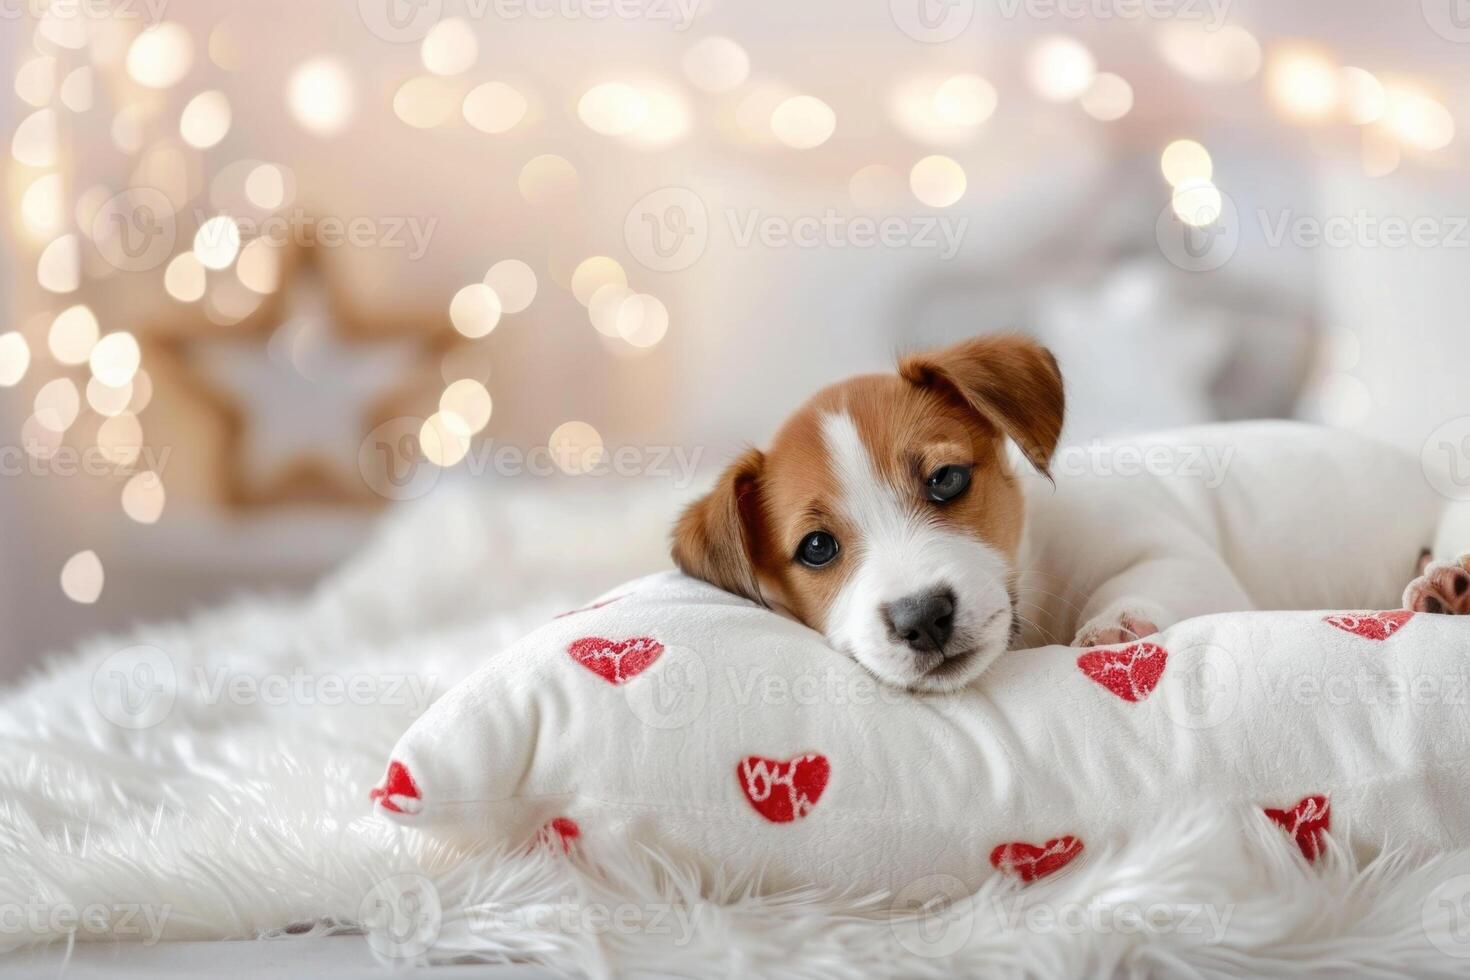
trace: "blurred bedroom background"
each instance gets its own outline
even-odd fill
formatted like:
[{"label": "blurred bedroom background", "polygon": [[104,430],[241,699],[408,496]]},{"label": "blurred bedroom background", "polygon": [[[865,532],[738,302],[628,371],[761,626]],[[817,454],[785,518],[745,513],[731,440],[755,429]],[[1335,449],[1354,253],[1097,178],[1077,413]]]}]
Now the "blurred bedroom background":
[{"label": "blurred bedroom background", "polygon": [[0,8],[0,68],[8,218],[0,251],[0,623],[0,678],[93,631],[179,614],[239,592],[300,590],[352,553],[384,513],[468,485],[490,505],[529,494],[595,507],[600,494],[692,495],[745,442],[761,442],[796,403],[825,381],[890,365],[894,352],[997,329],[1026,328],[1054,346],[1070,382],[1070,441],[1220,418],[1298,417],[1369,431],[1451,467],[1446,493],[1470,492],[1470,153],[1470,5],[1461,0],[1299,0],[745,0],[23,0]]}]

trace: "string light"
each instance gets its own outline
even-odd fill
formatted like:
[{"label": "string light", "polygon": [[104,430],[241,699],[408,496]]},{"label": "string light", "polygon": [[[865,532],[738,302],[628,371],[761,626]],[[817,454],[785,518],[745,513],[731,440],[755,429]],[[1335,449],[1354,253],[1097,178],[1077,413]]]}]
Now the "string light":
[{"label": "string light", "polygon": [[147,471],[133,474],[124,486],[121,495],[121,503],[124,513],[131,519],[140,524],[150,525],[156,523],[160,518],[166,505],[166,493],[160,477],[154,472]]},{"label": "string light", "polygon": [[67,293],[75,291],[80,286],[80,257],[78,237],[74,234],[68,234],[59,237],[46,246],[37,261],[37,282],[45,290],[56,293]]},{"label": "string light", "polygon": [[280,277],[280,249],[267,238],[260,237],[253,240],[242,249],[236,265],[236,276],[245,287],[258,294],[271,294],[278,288]]},{"label": "string light", "polygon": [[622,306],[636,294],[622,283],[611,282],[597,288],[592,294],[588,303],[589,320],[597,331],[607,337],[616,338],[620,337],[620,318]]},{"label": "string light", "polygon": [[1262,57],[1259,41],[1248,31],[1232,24],[1213,31],[1202,25],[1175,22],[1165,26],[1159,35],[1159,49],[1165,61],[1175,70],[1192,80],[1209,84],[1230,84],[1244,82],[1254,77],[1260,69]]},{"label": "string light", "polygon": [[501,310],[506,313],[518,313],[527,308],[535,298],[538,286],[534,271],[524,262],[513,258],[496,262],[487,272],[484,278],[485,285],[489,286],[499,298]]},{"label": "string light", "polygon": [[449,312],[452,325],[460,334],[470,338],[482,337],[493,331],[498,324],[502,311],[502,302],[494,289],[482,283],[467,285],[459,290],[451,300]]},{"label": "string light", "polygon": [[640,348],[651,348],[660,342],[666,334],[669,324],[669,316],[666,306],[656,297],[646,294],[636,294],[626,299],[618,308],[617,321],[618,336],[632,346]]},{"label": "string light", "polygon": [[1080,96],[1079,103],[1086,113],[1099,121],[1110,122],[1122,118],[1132,109],[1134,98],[1132,87],[1126,80],[1116,74],[1103,72],[1096,75],[1088,89]]},{"label": "string light", "polygon": [[52,173],[41,176],[28,187],[22,196],[20,210],[23,226],[35,240],[48,241],[63,230],[66,220],[63,198],[64,185],[61,175]]},{"label": "string light", "polygon": [[235,259],[239,251],[241,242],[239,226],[229,215],[219,215],[205,221],[196,232],[193,242],[193,252],[198,262],[207,269],[220,270],[227,268]]},{"label": "string light", "polygon": [[193,55],[192,37],[183,26],[175,22],[164,22],[141,32],[133,39],[126,56],[126,70],[135,82],[150,88],[161,89],[170,87],[180,81],[192,67]]},{"label": "string light", "polygon": [[518,188],[526,201],[534,205],[547,205],[568,201],[575,196],[580,184],[580,177],[574,165],[566,159],[556,154],[544,154],[533,158],[524,165],[518,177]]},{"label": "string light", "polygon": [[714,94],[728,92],[742,85],[749,75],[750,65],[749,56],[737,42],[723,36],[712,36],[701,39],[686,50],[681,63],[684,73],[691,83],[702,90]]},{"label": "string light", "polygon": [[650,110],[647,99],[639,91],[629,84],[614,81],[598,84],[587,90],[579,100],[577,108],[578,117],[588,128],[602,135],[621,136],[629,134],[648,119]]},{"label": "string light", "polygon": [[1269,93],[1279,109],[1288,116],[1308,121],[1320,120],[1329,115],[1337,106],[1339,74],[1335,65],[1320,51],[1308,48],[1292,46],[1283,48],[1273,53],[1268,69],[1267,82]]},{"label": "string light", "polygon": [[292,117],[304,128],[317,135],[326,136],[333,135],[345,129],[354,112],[355,95],[351,79],[342,63],[330,57],[317,57],[304,63],[292,72],[288,84],[288,104]]},{"label": "string light", "polygon": [[1351,66],[1341,69],[1339,82],[1342,100],[1346,116],[1349,122],[1359,125],[1366,125],[1377,121],[1382,117],[1386,103],[1385,91],[1381,82],[1373,74],[1363,69]]},{"label": "string light", "polygon": [[50,380],[38,390],[33,401],[34,417],[41,426],[53,432],[63,433],[75,422],[80,410],[80,398],[76,385],[68,378],[63,377]]},{"label": "string light", "polygon": [[208,90],[197,95],[187,103],[180,116],[180,133],[185,142],[197,149],[207,149],[216,145],[226,136],[231,126],[232,118],[230,103],[223,92],[216,90]]},{"label": "string light", "polygon": [[786,99],[776,106],[770,117],[770,128],[776,139],[788,146],[797,149],[810,149],[825,143],[834,133],[836,125],[836,115],[829,105],[812,96],[802,95]]},{"label": "string light", "polygon": [[285,198],[285,178],[280,168],[271,164],[260,164],[251,169],[244,182],[244,193],[252,205],[268,211],[280,207]]},{"label": "string light", "polygon": [[440,397],[439,406],[441,412],[454,415],[463,422],[468,433],[472,435],[482,431],[490,420],[493,406],[491,397],[487,389],[480,381],[470,378],[463,378],[450,383]]},{"label": "string light", "polygon": [[1096,70],[1095,58],[1085,46],[1073,38],[1055,35],[1039,39],[1031,48],[1027,62],[1028,75],[1035,90],[1044,99],[1055,102],[1068,102],[1081,96],[1091,84]]},{"label": "string light", "polygon": [[422,425],[419,434],[420,449],[427,460],[440,467],[447,468],[454,466],[466,456],[470,447],[472,434],[465,420],[453,413],[440,411],[431,415]]},{"label": "string light", "polygon": [[920,160],[911,169],[909,177],[910,188],[917,199],[928,206],[940,208],[951,206],[962,198],[967,188],[967,177],[961,165],[950,157],[939,155],[931,155]]},{"label": "string light", "polygon": [[849,180],[848,191],[853,203],[861,208],[875,209],[895,204],[902,194],[903,180],[900,174],[892,167],[882,164],[872,164],[860,168]]},{"label": "string light", "polygon": [[433,76],[421,76],[407,81],[398,88],[393,99],[393,110],[399,119],[410,126],[421,129],[430,129],[444,124],[454,113],[456,105],[452,89],[441,79]]},{"label": "string light", "polygon": [[31,357],[29,347],[23,335],[15,330],[0,334],[0,387],[11,387],[17,384],[25,375],[28,369]]},{"label": "string light", "polygon": [[470,125],[483,132],[497,134],[509,131],[522,121],[529,109],[525,96],[508,84],[492,81],[477,86],[466,95],[462,105],[462,115]]},{"label": "string light", "polygon": [[48,347],[53,358],[63,365],[79,365],[87,362],[99,338],[100,331],[98,321],[89,307],[79,304],[65,309],[54,318],[48,332]]},{"label": "string light", "polygon": [[1207,150],[1197,141],[1186,139],[1172,141],[1164,150],[1160,159],[1161,172],[1171,186],[1178,186],[1186,181],[1193,180],[1209,181],[1213,175],[1213,162]]},{"label": "string light", "polygon": [[93,105],[93,74],[90,66],[82,66],[71,71],[64,79],[59,90],[60,102],[69,110],[76,113],[87,112]]},{"label": "string light", "polygon": [[583,421],[569,421],[557,426],[548,441],[548,450],[556,466],[564,473],[571,475],[580,475],[594,470],[601,462],[605,452],[602,437],[594,427]]},{"label": "string light", "polygon": [[87,382],[85,392],[87,404],[100,415],[107,417],[115,416],[128,409],[133,399],[133,387],[131,381],[120,387],[111,387],[100,382],[95,376]]},{"label": "string light", "polygon": [[12,155],[17,162],[27,166],[39,168],[55,166],[58,155],[58,141],[57,118],[54,110],[47,108],[32,113],[19,123],[12,138]]},{"label": "string light", "polygon": [[92,349],[89,358],[89,366],[94,377],[104,385],[115,388],[129,384],[139,368],[141,361],[141,351],[136,338],[125,330],[103,336]]},{"label": "string light", "polygon": [[1223,199],[1218,189],[1206,179],[1192,178],[1181,181],[1174,189],[1171,199],[1171,206],[1177,217],[1186,224],[1195,227],[1205,227],[1216,222],[1222,213]]},{"label": "string light", "polygon": [[86,550],[73,555],[64,563],[60,575],[61,588],[66,597],[80,604],[92,604],[99,600],[103,588],[105,576],[101,561],[94,551]]},{"label": "string light", "polygon": [[622,266],[615,260],[606,256],[594,256],[584,260],[578,264],[571,277],[571,289],[578,302],[585,307],[589,306],[593,296],[602,286],[610,284],[626,286],[628,277]]},{"label": "string light", "polygon": [[193,252],[184,252],[175,257],[165,268],[164,279],[165,291],[174,299],[181,302],[193,302],[199,300],[205,293],[207,282],[206,269]]},{"label": "string light", "polygon": [[474,65],[478,56],[478,41],[468,22],[460,18],[447,18],[436,23],[424,38],[421,45],[421,60],[426,69],[437,75],[450,76],[462,73]]}]

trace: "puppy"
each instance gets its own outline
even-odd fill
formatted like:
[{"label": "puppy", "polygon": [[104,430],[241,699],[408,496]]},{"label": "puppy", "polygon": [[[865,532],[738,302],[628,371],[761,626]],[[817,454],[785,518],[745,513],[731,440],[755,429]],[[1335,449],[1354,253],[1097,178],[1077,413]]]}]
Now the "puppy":
[{"label": "puppy", "polygon": [[[748,450],[725,470],[710,493],[687,508],[673,531],[673,558],[684,572],[784,613],[825,634],[830,644],[888,684],[919,691],[951,690],[969,683],[1009,647],[1061,642],[1088,646],[1130,641],[1192,616],[1249,609],[1408,607],[1431,613],[1470,612],[1470,558],[1425,564],[1425,551],[1457,556],[1470,542],[1466,510],[1449,516],[1416,459],[1356,435],[1296,423],[1268,422],[1208,426],[1098,447],[1091,465],[1070,465],[1053,480],[1050,470],[1064,421],[1065,387],[1054,357],[1028,337],[985,336],[900,360],[896,374],[856,377],[818,392],[781,427],[767,451]],[[1128,470],[1096,462],[1123,451],[1155,464]],[[1214,481],[1189,459],[1228,460]]]}]

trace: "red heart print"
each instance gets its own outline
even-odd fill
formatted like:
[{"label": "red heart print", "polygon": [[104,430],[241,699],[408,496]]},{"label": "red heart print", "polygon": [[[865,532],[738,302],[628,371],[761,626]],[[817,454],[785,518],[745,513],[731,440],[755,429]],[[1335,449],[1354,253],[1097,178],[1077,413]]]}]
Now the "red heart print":
[{"label": "red heart print", "polygon": [[775,823],[786,823],[807,816],[822,795],[830,775],[830,764],[825,756],[814,752],[784,761],[750,755],[736,766],[736,774],[745,795],[755,810],[768,820]]},{"label": "red heart print", "polygon": [[1120,649],[1097,649],[1087,651],[1078,658],[1077,665],[1084,674],[1126,701],[1137,702],[1145,699],[1157,685],[1162,675],[1168,656],[1164,648],[1151,643],[1138,642]]},{"label": "red heart print", "polygon": [[1083,849],[1083,842],[1070,834],[1048,840],[1041,847],[1024,841],[1001,844],[992,850],[990,857],[991,865],[1002,872],[1017,876],[1024,882],[1029,882],[1059,870],[1073,860]]},{"label": "red heart print", "polygon": [[664,651],[663,644],[650,637],[635,637],[618,641],[597,637],[584,637],[571,643],[566,650],[573,659],[615,686],[627,683],[654,663]]},{"label": "red heart print", "polygon": [[1326,616],[1323,621],[1341,630],[1370,640],[1383,641],[1392,636],[1410,620],[1414,614],[1412,610],[1393,610],[1370,613],[1345,613]]},{"label": "red heart print", "polygon": [[370,791],[370,800],[389,812],[411,815],[419,813],[423,805],[420,792],[406,766],[396,760],[391,760],[382,783]]},{"label": "red heart print", "polygon": [[539,831],[537,835],[537,842],[545,846],[558,845],[564,853],[570,853],[575,843],[581,835],[580,826],[569,817],[559,816],[548,821]]},{"label": "red heart print", "polygon": [[1289,809],[1263,808],[1267,817],[1284,828],[1293,837],[1307,861],[1314,861],[1322,851],[1322,837],[1330,828],[1330,805],[1327,795],[1313,795],[1302,799]]}]

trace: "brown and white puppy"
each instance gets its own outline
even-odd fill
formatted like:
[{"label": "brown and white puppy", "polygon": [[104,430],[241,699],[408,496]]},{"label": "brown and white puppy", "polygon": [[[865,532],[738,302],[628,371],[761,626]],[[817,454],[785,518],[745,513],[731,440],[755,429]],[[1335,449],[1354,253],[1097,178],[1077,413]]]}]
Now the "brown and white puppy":
[{"label": "brown and white puppy", "polygon": [[674,532],[674,560],[687,573],[780,610],[827,634],[829,641],[887,683],[918,690],[950,689],[970,681],[1007,648],[1015,628],[1015,580],[1025,512],[1024,497],[1005,453],[1005,438],[1015,441],[1036,468],[1045,472],[1061,431],[1064,414],[1064,384],[1053,356],[1033,341],[1017,336],[993,336],[902,359],[897,374],[856,377],[818,392],[781,428],[768,451],[749,450],[724,473],[711,493],[685,511]]},{"label": "brown and white puppy", "polygon": [[[1351,433],[1280,421],[1205,426],[1093,446],[1100,460],[1146,459],[1164,466],[1129,474],[1112,465],[1066,466],[1056,482],[1035,478],[1018,456],[1048,478],[1064,420],[1064,387],[1056,362],[1044,348],[1022,336],[986,336],[901,360],[896,374],[856,377],[818,392],[780,429],[768,451],[748,450],[722,474],[711,492],[688,508],[674,530],[673,558],[684,572],[783,612],[824,633],[831,644],[891,685],[921,691],[952,690],[974,679],[1017,638],[1026,646],[1060,642],[1085,646],[1132,641],[1187,617],[1250,609],[1388,609],[1400,604],[1427,613],[1470,614],[1470,503],[1449,506],[1432,488],[1418,457]],[[1217,480],[1192,479],[1188,461],[1203,452],[1223,461]],[[1425,550],[1442,560],[1415,568]]]}]

